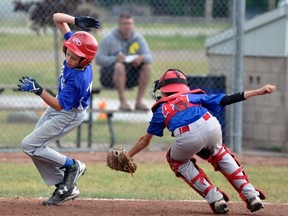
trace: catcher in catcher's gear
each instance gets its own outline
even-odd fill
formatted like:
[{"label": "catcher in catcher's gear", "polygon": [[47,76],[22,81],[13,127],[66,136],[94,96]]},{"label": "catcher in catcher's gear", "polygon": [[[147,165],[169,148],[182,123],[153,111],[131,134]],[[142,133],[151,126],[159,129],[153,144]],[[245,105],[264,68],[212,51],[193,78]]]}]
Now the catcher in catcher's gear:
[{"label": "catcher in catcher's gear", "polygon": [[214,94],[208,95],[200,89],[190,90],[185,76],[180,70],[174,69],[169,69],[155,82],[155,86],[152,95],[157,101],[152,108],[153,116],[148,127],[147,131],[126,154],[127,161],[150,144],[153,135],[159,136],[163,136],[163,131],[166,126],[175,138],[175,143],[172,144],[167,153],[166,158],[171,168],[175,175],[183,180],[206,200],[215,214],[226,214],[229,210],[227,204],[229,197],[221,190],[214,186],[202,169],[197,165],[196,160],[193,156],[197,155],[206,160],[214,167],[215,171],[220,171],[236,190],[241,198],[246,204],[247,208],[252,212],[260,210],[263,206],[261,199],[265,199],[265,195],[259,190],[254,188],[250,182],[240,163],[226,146],[222,144],[222,136],[221,127],[217,119],[210,114],[208,110],[218,112],[222,110],[224,106],[234,103],[242,101],[255,96],[273,93],[277,88],[272,85],[266,85],[261,88],[242,92],[230,95],[222,94]]}]

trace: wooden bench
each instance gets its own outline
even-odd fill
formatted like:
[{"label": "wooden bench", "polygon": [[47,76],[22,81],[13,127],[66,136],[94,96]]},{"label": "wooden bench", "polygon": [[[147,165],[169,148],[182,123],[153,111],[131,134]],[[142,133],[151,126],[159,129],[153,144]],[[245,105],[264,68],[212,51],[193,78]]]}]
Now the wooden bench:
[{"label": "wooden bench", "polygon": [[[93,113],[102,113],[106,114],[107,118],[106,117],[107,121],[108,129],[110,137],[110,143],[109,147],[113,149],[115,142],[115,133],[113,125],[113,121],[112,121],[114,114],[119,113],[147,113],[147,111],[136,110],[128,111],[124,111],[116,109],[104,109],[94,108],[93,105],[93,96],[99,94],[100,94],[103,89],[101,88],[93,88],[90,100],[90,106],[87,110],[88,114],[88,119],[83,122],[84,123],[88,124],[87,144],[88,148],[91,148],[92,144],[92,140],[93,122]],[[81,124],[77,129],[77,147],[80,148],[81,142],[81,134],[82,136],[81,129]]]},{"label": "wooden bench", "polygon": [[[82,124],[84,123],[88,124],[87,144],[87,148],[91,148],[92,144],[92,137],[93,125],[93,121],[92,117],[93,113],[105,113],[107,117],[107,122],[110,138],[110,148],[114,148],[113,147],[115,143],[115,135],[114,128],[112,122],[113,114],[118,111],[116,110],[111,110],[93,109],[89,108],[88,110],[87,108],[88,116],[89,116],[87,120],[84,120]],[[77,129],[77,147],[80,148],[81,144],[81,134],[82,136],[81,129],[81,124]]]}]

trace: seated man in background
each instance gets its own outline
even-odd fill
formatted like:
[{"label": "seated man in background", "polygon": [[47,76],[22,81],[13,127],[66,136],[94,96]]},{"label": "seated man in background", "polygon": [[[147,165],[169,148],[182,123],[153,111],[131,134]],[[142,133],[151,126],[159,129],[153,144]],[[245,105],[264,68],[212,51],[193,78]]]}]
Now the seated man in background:
[{"label": "seated man in background", "polygon": [[129,14],[125,13],[120,15],[118,24],[118,28],[114,29],[105,36],[100,43],[98,52],[96,56],[96,62],[100,67],[100,83],[106,88],[115,88],[118,92],[120,103],[120,110],[129,111],[133,110],[128,103],[125,94],[125,89],[134,87],[138,85],[138,90],[135,107],[136,110],[150,110],[143,102],[143,99],[146,88],[150,80],[150,65],[152,62],[152,56],[148,45],[144,37],[134,30],[134,18]]}]

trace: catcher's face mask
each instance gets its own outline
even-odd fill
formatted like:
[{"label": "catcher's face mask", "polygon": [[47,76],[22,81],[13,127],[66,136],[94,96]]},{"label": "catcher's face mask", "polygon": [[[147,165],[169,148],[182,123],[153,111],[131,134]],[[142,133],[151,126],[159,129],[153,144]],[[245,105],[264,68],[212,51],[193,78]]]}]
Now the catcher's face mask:
[{"label": "catcher's face mask", "polygon": [[150,94],[154,100],[155,99],[157,102],[160,98],[161,100],[162,94],[161,90],[160,92],[159,84],[159,80],[155,80],[154,83],[155,84],[151,86],[152,90],[151,89]]}]

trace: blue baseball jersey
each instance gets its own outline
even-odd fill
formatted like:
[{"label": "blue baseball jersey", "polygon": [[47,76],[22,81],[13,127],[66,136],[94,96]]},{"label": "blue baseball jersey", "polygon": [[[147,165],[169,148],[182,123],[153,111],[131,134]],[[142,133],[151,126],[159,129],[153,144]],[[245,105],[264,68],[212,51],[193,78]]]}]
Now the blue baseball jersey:
[{"label": "blue baseball jersey", "polygon": [[[58,93],[57,97],[61,106],[64,110],[69,111],[73,109],[76,109],[80,111],[85,109],[89,106],[90,102],[90,97],[92,85],[93,78],[93,74],[92,67],[90,64],[82,69],[73,68],[69,68],[67,65],[66,60],[64,60],[63,67],[58,79]],[[63,36],[67,40],[72,36],[73,32],[69,32]]]},{"label": "blue baseball jersey", "polygon": [[[205,94],[186,94],[188,101],[194,104],[200,104],[198,105],[189,107],[182,111],[177,112],[170,120],[168,124],[168,128],[172,133],[176,129],[183,126],[188,125],[196,121],[202,117],[206,112],[210,110],[214,112],[220,112],[223,108],[223,106],[220,106],[220,102],[225,95],[226,94],[213,94],[209,95]],[[166,126],[164,122],[165,118],[165,115],[162,108],[165,102],[163,102],[154,112],[148,128],[147,133],[158,136],[163,136],[163,131]]]}]

